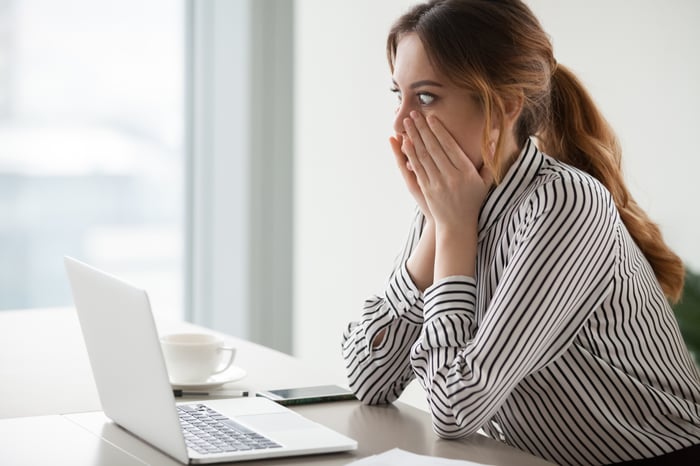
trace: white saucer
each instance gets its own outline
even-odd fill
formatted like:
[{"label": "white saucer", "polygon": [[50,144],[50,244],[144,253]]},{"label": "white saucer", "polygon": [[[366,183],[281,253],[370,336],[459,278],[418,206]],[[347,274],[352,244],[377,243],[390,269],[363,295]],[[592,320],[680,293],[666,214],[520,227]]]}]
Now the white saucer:
[{"label": "white saucer", "polygon": [[245,370],[236,366],[232,366],[222,373],[210,376],[206,381],[196,382],[179,382],[171,380],[170,382],[173,388],[180,389],[210,389],[219,387],[227,383],[235,382],[244,378],[248,374]]}]

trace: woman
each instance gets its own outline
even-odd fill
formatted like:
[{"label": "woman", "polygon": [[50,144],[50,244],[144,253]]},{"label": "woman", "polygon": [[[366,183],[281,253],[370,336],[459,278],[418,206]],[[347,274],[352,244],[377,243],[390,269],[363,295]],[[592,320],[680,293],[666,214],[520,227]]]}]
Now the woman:
[{"label": "woman", "polygon": [[419,209],[384,294],[367,300],[360,322],[349,323],[342,346],[351,388],[364,403],[391,403],[416,376],[425,390],[436,434],[453,439],[483,430],[490,436],[559,464],[603,464],[633,461],[637,464],[700,464],[700,377],[682,339],[668,301],[679,299],[685,274],[680,260],[665,244],[658,229],[631,197],[621,175],[620,152],[615,136],[573,73],[555,61],[550,41],[529,8],[518,0],[446,0],[417,5],[397,21],[388,36],[388,57],[399,102],[391,145],[404,180]]}]

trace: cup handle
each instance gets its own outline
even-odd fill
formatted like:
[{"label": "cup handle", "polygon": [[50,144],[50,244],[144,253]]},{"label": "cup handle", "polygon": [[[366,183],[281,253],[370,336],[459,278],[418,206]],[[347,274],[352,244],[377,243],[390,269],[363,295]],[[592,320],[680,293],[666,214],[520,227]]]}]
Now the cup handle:
[{"label": "cup handle", "polygon": [[232,347],[221,347],[217,349],[220,352],[228,352],[229,356],[227,361],[224,366],[216,370],[213,374],[219,374],[227,370],[232,364],[235,358],[236,352],[236,348]]}]

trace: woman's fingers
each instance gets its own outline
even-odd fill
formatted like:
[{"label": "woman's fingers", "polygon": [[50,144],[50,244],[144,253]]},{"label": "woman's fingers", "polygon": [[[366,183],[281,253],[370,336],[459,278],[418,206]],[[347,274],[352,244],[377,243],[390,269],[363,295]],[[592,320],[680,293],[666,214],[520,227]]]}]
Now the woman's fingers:
[{"label": "woman's fingers", "polygon": [[400,171],[408,183],[407,176],[411,176],[409,165],[410,165],[406,156],[402,151],[401,146],[402,144],[397,137],[391,136],[389,140],[395,159]]},{"label": "woman's fingers", "polygon": [[396,159],[400,166],[405,164],[405,155],[401,151],[401,142],[398,138],[394,136],[390,136],[389,139],[390,145],[394,154]]},{"label": "woman's fingers", "polygon": [[421,188],[416,175],[408,158],[402,151],[402,141],[406,139],[405,137],[399,136],[397,137],[390,137],[389,141],[393,151],[397,164],[407,186],[414,199],[423,213],[427,218],[430,217],[430,212],[428,208]]},{"label": "woman's fingers", "polygon": [[429,115],[426,119],[427,126],[433,135],[435,139],[440,145],[447,158],[454,167],[461,171],[463,171],[469,166],[473,167],[476,171],[476,169],[470,159],[465,155],[457,142],[454,138],[439,120],[434,115]]},{"label": "woman's fingers", "polygon": [[486,163],[477,167],[465,153],[449,131],[445,127],[437,117],[431,115],[426,118],[418,112],[412,111],[411,118],[405,118],[403,122],[406,133],[403,137],[401,151],[405,154],[412,166],[421,190],[425,193],[427,187],[447,186],[451,190],[455,186],[462,183],[470,184],[479,179],[487,189],[493,184],[494,178]]},{"label": "woman's fingers", "polygon": [[410,115],[412,122],[419,134],[423,145],[438,169],[445,174],[449,170],[457,167],[451,159],[450,155],[446,147],[442,145],[440,139],[432,129],[423,115],[413,110]]},{"label": "woman's fingers", "polygon": [[401,150],[405,155],[412,170],[416,177],[417,182],[421,190],[427,185],[429,179],[422,161],[418,157],[416,153],[416,149],[412,141],[407,137],[403,137],[403,142],[401,146]]},{"label": "woman's fingers", "polygon": [[421,164],[427,178],[426,180],[434,179],[439,175],[439,171],[433,159],[432,155],[428,150],[425,145],[421,135],[412,118],[404,118],[403,122],[404,128],[408,137],[404,139],[404,146],[406,141],[410,142],[417,163]]}]

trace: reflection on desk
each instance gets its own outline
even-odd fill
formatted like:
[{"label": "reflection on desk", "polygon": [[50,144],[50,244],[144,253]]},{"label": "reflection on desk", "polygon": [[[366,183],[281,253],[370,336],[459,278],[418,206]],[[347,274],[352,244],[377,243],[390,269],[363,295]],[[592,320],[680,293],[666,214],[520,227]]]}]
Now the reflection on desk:
[{"label": "reflection on desk", "polygon": [[60,415],[29,417],[0,420],[0,465],[118,465],[122,466],[143,465],[142,461],[110,443],[104,441]]}]

